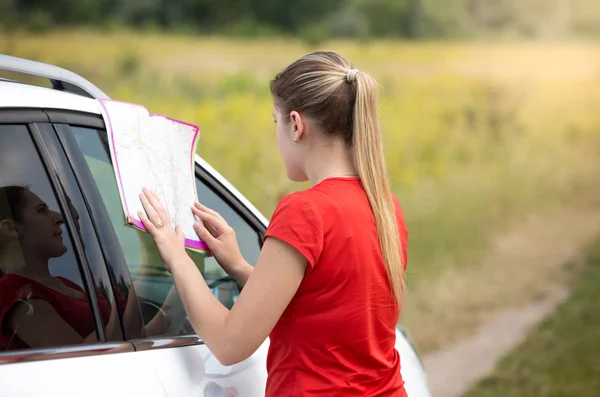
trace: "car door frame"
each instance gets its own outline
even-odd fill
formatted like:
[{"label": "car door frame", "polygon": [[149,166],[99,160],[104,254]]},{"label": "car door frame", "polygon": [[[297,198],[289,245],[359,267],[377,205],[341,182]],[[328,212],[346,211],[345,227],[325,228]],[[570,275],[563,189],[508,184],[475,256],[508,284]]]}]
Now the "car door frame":
[{"label": "car door frame", "polygon": [[[44,130],[51,122],[45,110],[38,108],[1,108],[0,113],[0,124],[17,124],[26,126],[29,134],[38,152],[40,160],[48,173],[48,178],[54,192],[64,218],[66,227],[71,238],[82,279],[86,290],[93,291],[95,286],[90,265],[85,257],[82,238],[76,233],[75,219],[68,209],[68,202],[65,191],[61,182],[67,179],[64,168],[59,167],[57,163],[58,159],[52,157],[51,152],[62,151],[56,138],[47,135]],[[104,331],[95,294],[89,294],[92,298],[90,302],[98,342],[90,344],[52,347],[0,352],[0,364],[21,363],[57,359],[81,357],[128,352],[135,352],[135,346],[130,342],[125,340],[124,336],[121,332],[121,341],[107,341]],[[78,199],[87,200],[79,188],[70,195],[76,194]],[[115,296],[112,284],[108,286],[110,296]],[[98,266],[106,267],[106,261]]]}]

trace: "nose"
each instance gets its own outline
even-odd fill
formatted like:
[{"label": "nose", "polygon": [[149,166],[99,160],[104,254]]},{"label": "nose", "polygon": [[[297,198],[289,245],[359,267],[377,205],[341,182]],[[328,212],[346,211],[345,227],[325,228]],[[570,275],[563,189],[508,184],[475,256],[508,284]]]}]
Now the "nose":
[{"label": "nose", "polygon": [[55,220],[55,223],[60,226],[61,225],[65,223],[62,213],[56,211],[52,211],[54,220]]}]

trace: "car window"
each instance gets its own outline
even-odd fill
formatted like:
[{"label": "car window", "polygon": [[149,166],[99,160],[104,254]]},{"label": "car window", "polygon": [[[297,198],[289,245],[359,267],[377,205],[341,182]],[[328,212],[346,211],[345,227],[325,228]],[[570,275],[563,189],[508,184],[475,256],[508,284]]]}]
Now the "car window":
[{"label": "car window", "polygon": [[[254,228],[225,200],[221,197],[204,182],[200,178],[196,177],[196,185],[199,201],[203,204],[219,213],[235,231],[241,252],[248,263],[254,265],[256,262],[260,253],[260,245],[259,236]],[[209,257],[204,259],[204,270],[203,274],[207,282],[212,288],[213,294],[223,302],[229,309],[233,304],[239,294],[239,290],[234,282],[222,282],[224,281],[231,280],[213,257]]]},{"label": "car window", "polygon": [[[91,308],[90,295],[85,286],[71,236],[81,232],[78,226],[76,230],[67,230],[62,210],[47,172],[26,125],[0,125],[0,352],[32,348],[54,347],[94,342],[98,340]],[[97,291],[93,293],[97,300],[104,324],[109,324],[113,329],[120,333],[118,320],[114,318],[108,291]],[[67,195],[68,202],[65,206],[77,224],[82,208],[77,208]]]},{"label": "car window", "polygon": [[[105,131],[72,126],[72,133],[85,158],[104,201],[121,245],[134,283],[136,294],[140,297],[144,320],[146,324],[152,321],[157,312],[166,311],[172,320],[168,330],[156,331],[153,335],[174,335],[192,332],[175,289],[172,276],[166,270],[150,235],[132,227],[126,223],[121,203],[117,182],[110,158]],[[258,234],[230,205],[204,183],[197,178],[198,195],[205,204],[220,212],[236,231],[242,251],[248,261],[254,264],[260,250]],[[218,265],[214,259],[188,250],[190,256],[207,281],[215,296],[228,308],[232,306],[240,292],[236,283],[232,281]]]}]

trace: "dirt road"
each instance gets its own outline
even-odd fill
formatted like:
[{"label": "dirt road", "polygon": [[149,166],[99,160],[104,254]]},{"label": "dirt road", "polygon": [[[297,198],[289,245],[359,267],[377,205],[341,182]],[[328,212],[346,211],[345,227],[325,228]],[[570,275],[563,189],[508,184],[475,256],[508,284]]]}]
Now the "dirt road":
[{"label": "dirt road", "polygon": [[[480,379],[493,371],[496,364],[506,353],[518,346],[532,328],[552,312],[557,305],[568,297],[568,289],[557,281],[544,296],[520,306],[495,310],[492,315],[469,336],[433,352],[424,355],[423,360],[429,379],[432,397],[459,397]],[[539,217],[530,225],[498,237],[497,246],[501,252],[519,251],[518,255],[508,255],[505,259],[513,257],[528,267],[531,271],[546,272],[558,272],[561,267],[578,259],[584,247],[600,236],[600,208],[595,206],[584,210],[558,212],[549,217]]]}]

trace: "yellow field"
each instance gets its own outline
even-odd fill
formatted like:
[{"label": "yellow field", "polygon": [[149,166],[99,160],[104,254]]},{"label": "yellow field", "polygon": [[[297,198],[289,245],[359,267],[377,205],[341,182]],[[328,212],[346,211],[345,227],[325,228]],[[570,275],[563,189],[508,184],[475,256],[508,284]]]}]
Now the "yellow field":
[{"label": "yellow field", "polygon": [[[403,204],[409,226],[408,323],[416,340],[426,351],[443,343],[437,335],[419,331],[444,326],[444,333],[453,334],[453,322],[430,313],[425,322],[412,302],[427,301],[427,295],[444,296],[418,286],[423,285],[444,288],[443,284],[431,283],[451,268],[474,273],[492,237],[529,213],[555,207],[578,208],[588,205],[599,190],[594,183],[600,170],[600,46],[577,44],[497,44],[413,43],[375,41],[370,43],[332,42],[321,47],[343,53],[360,69],[372,73],[381,84],[381,110],[392,188]],[[296,41],[278,39],[251,41],[168,35],[77,31],[38,36],[0,36],[0,52],[60,65],[83,75],[116,99],[144,104],[152,113],[161,113],[199,125],[202,135],[198,153],[220,171],[269,217],[281,195],[301,187],[288,182],[275,143],[268,80],[287,64],[311,49]],[[444,308],[444,315],[452,317],[452,309]],[[467,293],[465,299],[475,299],[477,294]]]}]

